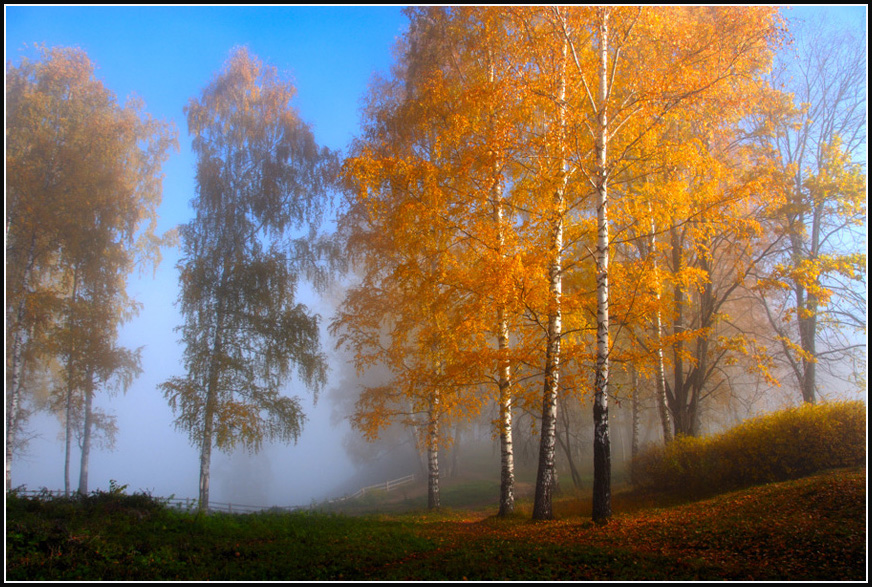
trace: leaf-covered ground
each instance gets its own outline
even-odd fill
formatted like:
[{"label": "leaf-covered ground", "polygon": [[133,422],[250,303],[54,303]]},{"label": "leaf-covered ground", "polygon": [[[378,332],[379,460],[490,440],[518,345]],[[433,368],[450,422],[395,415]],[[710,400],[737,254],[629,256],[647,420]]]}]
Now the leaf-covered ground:
[{"label": "leaf-covered ground", "polygon": [[507,519],[495,518],[492,511],[449,511],[383,516],[350,516],[315,513],[285,515],[201,516],[145,508],[82,506],[64,502],[51,506],[24,499],[7,500],[7,580],[85,579],[146,580],[463,580],[864,580],[866,576],[866,468],[832,471],[793,481],[762,486],[682,505],[656,507],[640,498],[616,496],[614,518],[602,527],[590,523],[585,504],[565,497],[554,503],[558,520],[537,523],[529,520],[529,504],[520,503],[517,514]]},{"label": "leaf-covered ground", "polygon": [[866,576],[865,468],[763,486],[681,506],[645,509],[628,514],[616,514],[608,524],[599,527],[580,517],[548,522],[533,522],[526,519],[502,520],[470,516],[444,522],[422,523],[421,533],[440,545],[437,550],[398,564],[389,571],[390,578],[413,578],[431,573],[437,576],[477,579],[517,579],[526,578],[598,580],[623,579],[860,580]]}]

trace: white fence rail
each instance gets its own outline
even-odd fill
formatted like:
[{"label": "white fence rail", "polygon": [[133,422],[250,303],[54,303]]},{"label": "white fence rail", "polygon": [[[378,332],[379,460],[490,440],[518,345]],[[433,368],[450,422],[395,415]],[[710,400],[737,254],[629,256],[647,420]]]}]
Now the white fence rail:
[{"label": "white fence rail", "polygon": [[383,489],[385,491],[391,491],[401,486],[414,482],[415,478],[415,474],[411,474],[404,477],[365,487],[362,488],[353,494],[331,500],[327,503],[334,503],[360,497],[368,491]]},{"label": "white fence rail", "polygon": [[[215,512],[234,513],[241,514],[258,512],[267,510],[289,512],[307,509],[306,506],[264,506],[237,504],[226,502],[209,502],[209,512]],[[330,500],[326,503],[335,503],[360,497],[368,491],[379,490],[390,491],[415,481],[415,475],[411,474],[397,479],[391,480],[361,488],[353,494]],[[193,511],[197,509],[198,500],[194,498],[178,498],[172,497],[168,499],[156,498],[166,502],[168,506],[176,509]],[[66,493],[62,490],[30,490],[22,489],[15,492],[19,494],[27,496],[63,497]],[[76,491],[69,494],[76,495]]]}]

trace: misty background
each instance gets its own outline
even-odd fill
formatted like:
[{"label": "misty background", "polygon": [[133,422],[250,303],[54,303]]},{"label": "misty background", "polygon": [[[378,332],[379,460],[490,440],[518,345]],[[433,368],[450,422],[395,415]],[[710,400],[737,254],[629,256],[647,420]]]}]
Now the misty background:
[{"label": "misty background", "polygon": [[[98,78],[123,102],[130,93],[140,96],[152,117],[176,122],[181,149],[166,162],[158,233],[190,220],[189,200],[195,196],[194,161],[182,107],[205,86],[235,46],[244,45],[265,62],[289,73],[298,92],[294,104],[303,120],[310,124],[319,144],[344,152],[357,131],[360,105],[373,74],[388,71],[394,58],[392,48],[408,24],[399,7],[40,7],[5,6],[6,62],[18,65],[22,56],[35,57],[34,44],[81,47],[96,65]],[[304,289],[298,298],[321,316],[322,349],[329,358],[328,384],[317,400],[292,378],[286,394],[300,396],[307,419],[297,444],[265,444],[260,454],[213,452],[211,492],[213,501],[257,505],[298,506],[352,492],[365,485],[421,472],[412,434],[398,425],[385,432],[385,441],[371,445],[351,428],[346,418],[354,406],[360,380],[325,329],[343,294],[340,282],[327,295],[319,297]],[[183,351],[176,328],[183,322],[175,304],[178,293],[178,249],[164,249],[162,262],[153,274],[150,269],[130,278],[127,293],[141,304],[141,313],[122,327],[117,344],[133,349],[142,347],[142,373],[125,394],[96,394],[95,406],[115,416],[118,432],[112,450],[95,445],[90,464],[90,489],[108,489],[110,481],[159,496],[193,497],[197,495],[199,454],[185,433],[175,430],[173,413],[156,385],[182,372]],[[13,487],[58,489],[63,486],[64,454],[61,425],[52,413],[35,413],[24,430],[27,446],[12,464]],[[800,7],[786,11],[786,17],[814,22],[826,18],[838,26],[866,27],[866,6],[844,7]],[[708,433],[717,425],[728,426],[787,399],[792,389],[760,390],[758,401],[719,419],[705,418]],[[612,453],[615,463],[629,458],[629,405],[612,407],[614,424]],[[458,432],[461,439],[486,450],[495,442],[486,416]],[[516,453],[520,466],[534,455],[525,455],[526,420],[519,414]],[[463,443],[459,449],[446,451],[441,459],[445,472],[464,454]],[[659,440],[654,424],[642,427],[642,443]],[[588,415],[589,406],[561,408],[562,413]],[[586,431],[580,415],[573,427],[580,435]],[[498,479],[499,462],[492,458],[493,478]]]}]

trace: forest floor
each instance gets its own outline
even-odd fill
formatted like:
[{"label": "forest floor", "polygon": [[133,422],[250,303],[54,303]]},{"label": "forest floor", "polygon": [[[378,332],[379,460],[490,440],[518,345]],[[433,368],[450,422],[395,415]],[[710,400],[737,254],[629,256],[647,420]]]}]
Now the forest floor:
[{"label": "forest floor", "polygon": [[[684,504],[620,491],[612,497],[613,518],[604,526],[590,522],[590,499],[577,494],[556,496],[554,503],[555,521],[531,521],[531,500],[519,497],[515,514],[506,518],[496,518],[491,483],[446,484],[442,508],[435,512],[422,508],[393,513],[352,515],[324,512],[198,515],[170,510],[146,495],[93,494],[83,499],[42,499],[6,496],[6,580],[622,580],[866,580],[866,468],[852,468],[824,472],[798,480],[764,485]],[[409,489],[404,501],[421,499]]]}]

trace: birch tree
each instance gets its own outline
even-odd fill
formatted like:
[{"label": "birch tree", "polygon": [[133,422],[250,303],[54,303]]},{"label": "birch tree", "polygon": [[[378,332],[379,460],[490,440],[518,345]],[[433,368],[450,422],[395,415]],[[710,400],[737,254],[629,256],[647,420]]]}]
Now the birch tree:
[{"label": "birch tree", "polygon": [[[501,467],[500,513],[505,516],[513,510],[512,399],[510,330],[520,314],[515,285],[517,253],[512,198],[506,186],[511,180],[511,154],[519,107],[510,52],[506,48],[505,19],[500,9],[430,8],[409,11],[412,26],[401,48],[402,57],[391,79],[372,91],[377,102],[367,113],[366,129],[346,167],[356,208],[366,211],[356,220],[356,229],[384,235],[377,249],[375,237],[356,239],[370,257],[381,256],[396,260],[390,271],[365,288],[388,289],[388,281],[402,282],[415,272],[419,285],[403,290],[418,301],[410,307],[395,301],[391,308],[415,313],[430,298],[452,299],[451,305],[440,301],[439,319],[447,322],[439,341],[439,368],[456,388],[474,389],[493,381],[500,409]],[[446,416],[458,400],[443,394]],[[340,313],[346,329],[355,321],[350,311]],[[375,279],[376,260],[365,261],[370,278]],[[471,394],[461,393],[469,406],[480,404]],[[347,309],[353,308],[352,298],[362,294],[356,289],[348,299]],[[438,282],[438,287],[420,285]]]},{"label": "birch tree", "polygon": [[208,510],[211,454],[213,446],[228,451],[238,443],[256,451],[264,440],[296,441],[305,419],[299,398],[282,395],[283,388],[293,373],[317,395],[326,380],[326,363],[319,344],[319,317],[295,299],[301,278],[309,278],[317,287],[324,284],[327,270],[317,234],[336,158],[330,152],[317,146],[311,131],[289,104],[296,91],[273,67],[264,65],[245,48],[235,48],[222,69],[196,98],[191,99],[185,109],[197,159],[197,196],[192,202],[196,217],[180,229],[183,256],[179,264],[181,292],[178,300],[186,322],[179,328],[185,348],[185,374],[162,383],[160,387],[177,416],[176,425],[187,432],[200,452],[199,508]]},{"label": "birch tree", "polygon": [[[94,65],[81,49],[39,48],[40,60],[24,59],[18,68],[7,65],[6,313],[7,317],[7,491],[11,484],[10,469],[25,374],[42,369],[54,358],[65,363],[57,389],[64,398],[61,418],[71,439],[74,411],[82,405],[81,399],[93,391],[93,385],[112,377],[119,366],[106,358],[110,354],[126,351],[116,346],[117,328],[129,317],[136,304],[126,296],[125,286],[128,273],[150,262],[157,263],[163,238],[155,234],[157,209],[161,199],[161,165],[176,142],[174,128],[149,117],[135,98],[120,106],[114,95],[94,76]],[[70,445],[67,441],[65,485],[69,492]]]},{"label": "birch tree", "polygon": [[639,156],[640,141],[665,122],[693,112],[690,108],[703,102],[729,104],[745,80],[751,80],[763,70],[778,29],[773,10],[672,8],[620,8],[606,7],[587,12],[553,12],[561,34],[556,42],[568,43],[578,81],[567,101],[584,113],[585,127],[593,140],[593,149],[573,152],[571,162],[592,186],[596,195],[597,231],[596,260],[597,280],[597,349],[594,409],[594,489],[593,520],[604,521],[610,517],[610,463],[608,434],[609,310],[610,211],[613,206],[609,190],[618,179],[627,178]]}]

